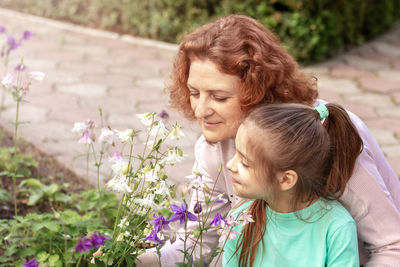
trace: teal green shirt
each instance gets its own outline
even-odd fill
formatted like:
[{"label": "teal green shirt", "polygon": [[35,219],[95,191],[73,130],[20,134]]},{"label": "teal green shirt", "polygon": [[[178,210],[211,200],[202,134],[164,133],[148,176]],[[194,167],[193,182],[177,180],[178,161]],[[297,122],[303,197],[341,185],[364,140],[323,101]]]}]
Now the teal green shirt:
[{"label": "teal green shirt", "polygon": [[[356,224],[345,208],[338,201],[328,201],[320,199],[308,207],[296,213],[280,213],[272,211],[268,206],[266,210],[267,220],[266,232],[264,236],[265,251],[263,251],[261,242],[258,246],[255,261],[253,266],[260,267],[276,266],[283,267],[322,267],[326,266],[331,267],[359,267],[358,244],[357,239]],[[228,241],[224,247],[223,262],[223,266],[228,266],[237,267],[239,262],[240,249],[234,254],[240,237]],[[253,201],[243,204],[231,213],[235,218],[243,211],[248,209]],[[236,225],[233,229],[240,232],[244,227],[240,225]]]}]

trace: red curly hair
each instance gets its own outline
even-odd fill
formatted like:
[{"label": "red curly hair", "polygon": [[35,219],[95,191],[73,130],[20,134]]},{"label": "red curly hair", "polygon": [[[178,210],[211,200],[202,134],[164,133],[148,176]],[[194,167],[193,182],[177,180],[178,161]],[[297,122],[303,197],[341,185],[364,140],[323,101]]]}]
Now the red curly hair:
[{"label": "red curly hair", "polygon": [[191,108],[187,83],[191,61],[195,59],[210,60],[224,73],[238,76],[241,81],[239,85],[239,95],[243,111],[247,112],[257,104],[266,103],[281,103],[296,102],[310,105],[314,102],[318,95],[315,78],[299,71],[297,62],[293,58],[283,47],[275,35],[256,20],[242,15],[228,15],[199,28],[187,36],[179,46],[179,51],[176,55],[169,83],[165,88],[169,94],[172,107],[177,108],[189,119],[194,119],[194,114]]}]

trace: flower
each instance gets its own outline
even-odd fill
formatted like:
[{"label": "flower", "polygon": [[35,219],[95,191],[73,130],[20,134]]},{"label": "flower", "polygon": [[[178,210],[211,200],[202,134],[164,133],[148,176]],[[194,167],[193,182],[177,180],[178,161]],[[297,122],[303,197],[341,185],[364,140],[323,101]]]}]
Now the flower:
[{"label": "flower", "polygon": [[71,131],[79,134],[79,135],[83,135],[83,133],[89,130],[90,126],[90,120],[88,123],[78,122],[74,123],[74,125],[72,129],[71,130]]},{"label": "flower", "polygon": [[177,125],[175,126],[174,126],[171,132],[170,138],[173,140],[179,140],[180,138],[185,136],[182,130],[180,130],[184,127]]},{"label": "flower", "polygon": [[119,192],[125,194],[132,192],[132,191],[128,184],[128,180],[126,176],[124,175],[115,175],[114,178],[107,182],[106,186],[117,192]]},{"label": "flower", "polygon": [[112,171],[117,175],[123,175],[127,173],[128,171],[128,162],[124,161],[122,158],[118,159],[114,158],[109,159],[115,163],[111,166]]},{"label": "flower", "polygon": [[83,143],[90,144],[92,143],[92,139],[90,137],[88,132],[86,130],[83,134],[83,135],[78,141],[78,143]]},{"label": "flower", "polygon": [[219,194],[217,200],[214,201],[214,203],[227,203],[228,201],[227,199],[223,198],[224,194],[222,193],[223,194]]},{"label": "flower", "polygon": [[44,80],[45,74],[45,73],[37,71],[33,71],[35,72],[30,72],[29,75],[31,79],[35,80],[40,81],[40,82]]},{"label": "flower", "polygon": [[197,214],[201,213],[202,211],[202,205],[201,201],[197,201],[194,207],[194,213]]},{"label": "flower", "polygon": [[213,219],[210,223],[210,225],[215,226],[222,226],[222,227],[226,224],[228,223],[223,219],[223,218],[220,213],[216,213]]},{"label": "flower", "polygon": [[34,258],[30,260],[25,262],[24,267],[39,267],[39,262],[35,259],[37,258]]},{"label": "flower", "polygon": [[230,217],[229,215],[226,221],[227,225],[229,225],[231,227],[235,226],[239,224],[234,218],[231,214]]},{"label": "flower", "polygon": [[26,65],[24,64],[19,64],[13,68],[15,69],[13,70],[18,71],[24,71],[26,69]]},{"label": "flower", "polygon": [[203,175],[198,172],[193,172],[193,174],[185,177],[191,180],[188,186],[190,188],[197,189],[202,188],[206,185],[205,184],[203,181],[202,176]]},{"label": "flower", "polygon": [[242,213],[241,215],[242,223],[243,227],[246,224],[253,222],[256,222],[253,219],[251,214],[246,213]]},{"label": "flower", "polygon": [[154,229],[145,239],[153,243],[159,244],[163,244],[163,241],[162,241],[158,238],[157,233]]},{"label": "flower", "polygon": [[164,216],[157,216],[157,214],[153,214],[154,219],[148,223],[155,225],[154,226],[154,231],[158,232],[157,233],[163,230],[168,230],[170,229],[169,225],[168,225],[170,221],[164,218]]},{"label": "flower", "polygon": [[166,110],[163,109],[159,114],[157,114],[160,118],[164,119],[168,119],[169,117],[169,115]]},{"label": "flower", "polygon": [[148,132],[149,136],[154,137],[163,138],[168,135],[168,131],[165,126],[163,122],[161,121],[156,121],[151,128],[150,132],[149,133]]},{"label": "flower", "polygon": [[146,127],[150,127],[153,124],[154,118],[155,113],[152,113],[148,112],[150,113],[137,114],[137,116]]},{"label": "flower", "polygon": [[92,243],[90,239],[85,237],[86,238],[79,238],[79,240],[77,246],[75,248],[75,252],[85,252],[91,249],[92,247]]},{"label": "flower", "polygon": [[7,74],[7,75],[3,77],[2,82],[3,86],[6,88],[10,88],[13,84],[13,75],[11,74]]},{"label": "flower", "polygon": [[134,197],[133,202],[138,204],[144,207],[148,207],[154,209],[154,210],[158,209],[157,205],[155,204],[154,199],[155,195],[153,194],[149,194],[144,198],[135,198]]},{"label": "flower", "polygon": [[25,30],[23,33],[23,35],[21,39],[24,40],[28,40],[32,37],[36,35],[35,34],[28,30]]},{"label": "flower", "polygon": [[221,230],[223,231],[220,231],[220,237],[219,242],[231,239],[236,239],[237,235],[241,233],[229,227],[226,227]]},{"label": "flower", "polygon": [[117,226],[121,228],[123,228],[129,226],[130,222],[129,224],[129,220],[128,222],[126,217],[122,219],[121,219],[119,224]]},{"label": "flower", "polygon": [[113,156],[114,157],[110,158],[110,161],[116,162],[124,160],[122,158],[121,152],[117,151],[115,151]]},{"label": "flower", "polygon": [[183,226],[184,226],[187,220],[193,221],[197,221],[197,217],[195,215],[188,211],[188,207],[186,203],[184,202],[180,207],[176,205],[170,205],[171,211],[175,212],[174,213],[169,220],[170,221],[174,221],[179,220],[182,227]]},{"label": "flower", "polygon": [[116,139],[116,136],[113,131],[106,127],[107,128],[103,128],[101,134],[99,138],[99,142],[102,143],[106,143],[110,145],[114,144],[114,140]]},{"label": "flower", "polygon": [[159,181],[156,187],[155,194],[165,196],[170,196],[170,187],[173,185],[169,183],[169,182],[165,180],[160,180],[162,181]]},{"label": "flower", "polygon": [[123,143],[129,142],[128,143],[132,140],[134,135],[134,131],[131,129],[127,129],[127,130],[120,132],[122,131],[115,130],[115,133],[116,131],[118,137],[121,141]]},{"label": "flower", "polygon": [[175,148],[173,149],[168,149],[166,157],[161,160],[161,164],[168,164],[173,165],[182,161],[183,159],[183,155],[182,150],[178,149],[180,148]]},{"label": "flower", "polygon": [[17,49],[20,45],[20,44],[16,42],[14,38],[12,36],[8,36],[7,43],[9,47],[9,50],[13,50]]},{"label": "flower", "polygon": [[4,26],[0,25],[0,33],[4,33],[6,30]]},{"label": "flower", "polygon": [[99,231],[94,231],[94,232],[91,238],[90,237],[90,241],[92,245],[92,247],[96,248],[102,245],[104,245],[104,241],[108,239],[110,239],[110,237],[102,236]]}]

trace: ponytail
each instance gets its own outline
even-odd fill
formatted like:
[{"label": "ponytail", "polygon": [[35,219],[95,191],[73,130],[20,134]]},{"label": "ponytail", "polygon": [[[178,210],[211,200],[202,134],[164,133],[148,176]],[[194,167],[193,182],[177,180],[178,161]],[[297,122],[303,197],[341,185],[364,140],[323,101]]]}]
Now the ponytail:
[{"label": "ponytail", "polygon": [[324,125],[330,137],[332,163],[326,184],[326,195],[329,197],[335,196],[334,199],[338,199],[343,194],[345,187],[353,172],[357,157],[359,156],[363,148],[363,142],[357,130],[346,111],[341,106],[334,104],[327,104],[326,106],[329,111],[329,117],[324,121]]}]

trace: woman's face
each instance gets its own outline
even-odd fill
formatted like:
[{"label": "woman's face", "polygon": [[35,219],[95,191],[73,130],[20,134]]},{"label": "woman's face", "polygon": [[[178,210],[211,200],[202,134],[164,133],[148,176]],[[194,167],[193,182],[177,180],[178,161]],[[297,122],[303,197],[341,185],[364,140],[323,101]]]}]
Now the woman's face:
[{"label": "woman's face", "polygon": [[209,60],[204,60],[196,59],[191,62],[187,85],[190,92],[190,99],[191,107],[202,129],[202,132],[207,141],[214,143],[235,137],[242,118],[244,115],[241,109],[238,92],[238,86],[240,81],[238,77],[220,72],[215,64]]}]

